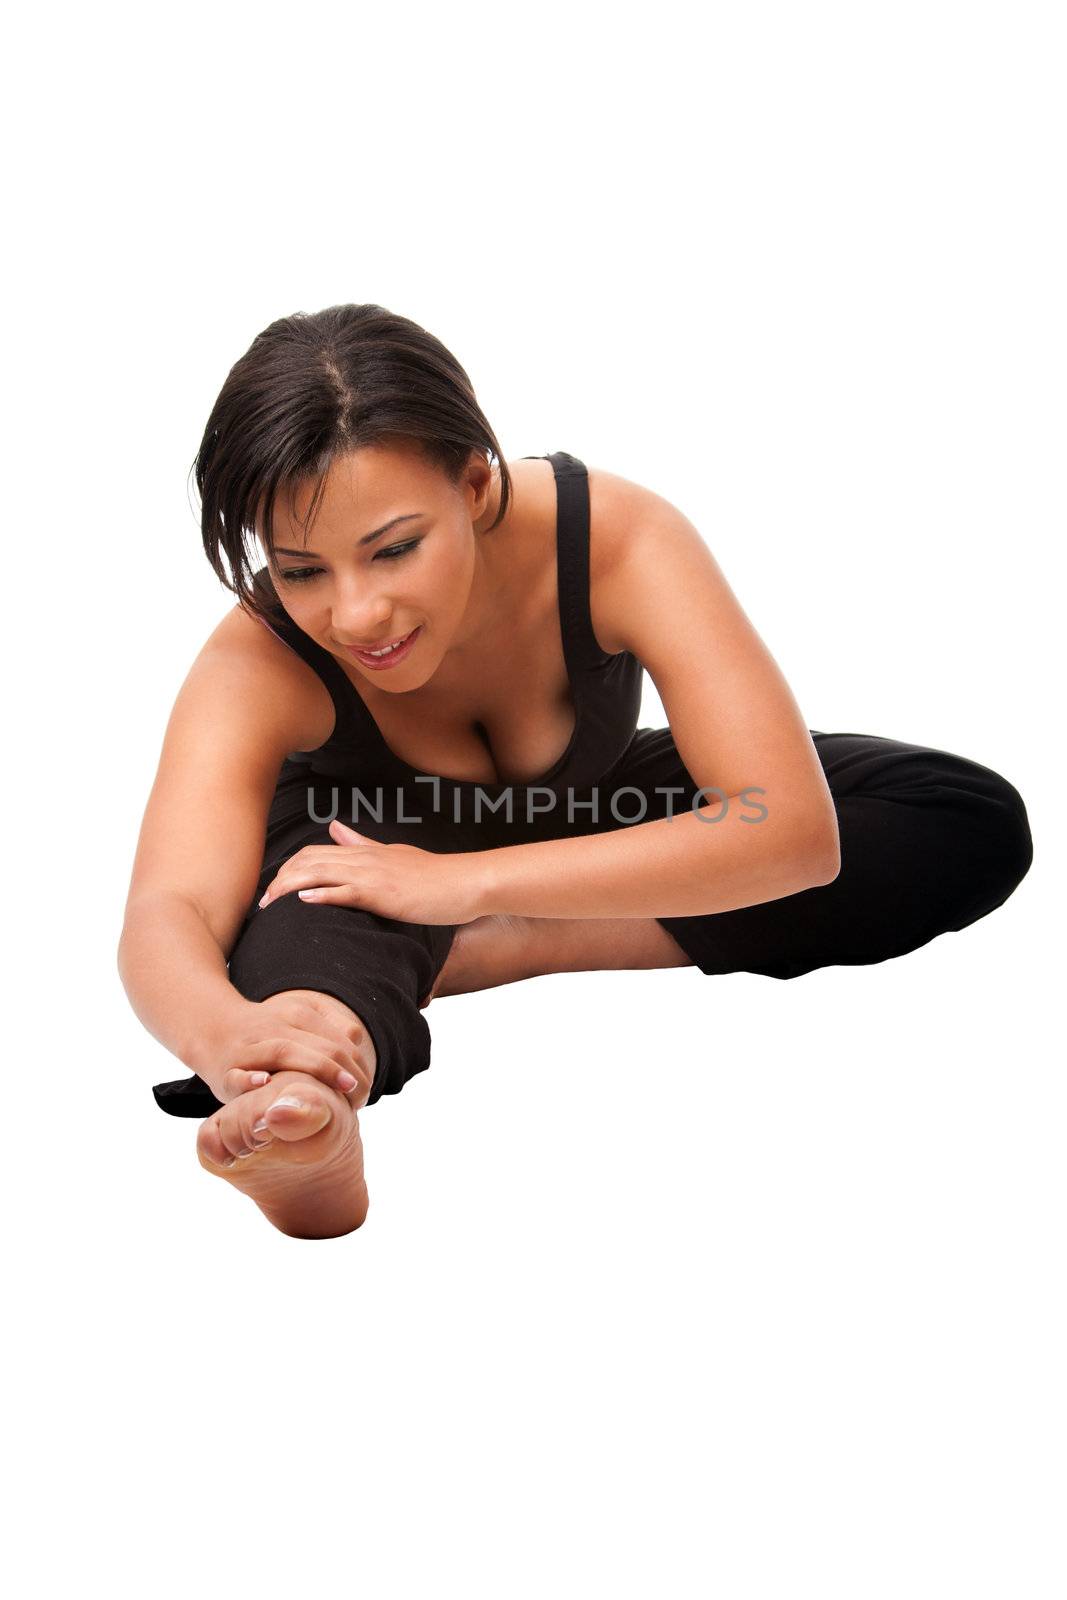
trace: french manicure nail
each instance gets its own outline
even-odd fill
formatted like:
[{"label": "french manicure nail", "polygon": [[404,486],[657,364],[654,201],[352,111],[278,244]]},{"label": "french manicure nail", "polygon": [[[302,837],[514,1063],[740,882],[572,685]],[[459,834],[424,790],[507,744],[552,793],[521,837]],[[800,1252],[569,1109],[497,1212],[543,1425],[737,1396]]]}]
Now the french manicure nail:
[{"label": "french manicure nail", "polygon": [[305,1103],[300,1099],[290,1096],[283,1096],[274,1101],[269,1109],[273,1109],[279,1107],[286,1107],[296,1109],[304,1109]]},{"label": "french manicure nail", "polygon": [[269,1074],[265,1072],[253,1072],[250,1076],[250,1080],[254,1085],[261,1086],[267,1084],[270,1078]]},{"label": "french manicure nail", "polygon": [[357,1086],[357,1080],[348,1070],[343,1070],[339,1073],[337,1081],[339,1086],[346,1092]]},{"label": "french manicure nail", "polygon": [[253,1124],[252,1129],[253,1134],[265,1132],[269,1131],[267,1122],[265,1117],[261,1117],[257,1122]]}]

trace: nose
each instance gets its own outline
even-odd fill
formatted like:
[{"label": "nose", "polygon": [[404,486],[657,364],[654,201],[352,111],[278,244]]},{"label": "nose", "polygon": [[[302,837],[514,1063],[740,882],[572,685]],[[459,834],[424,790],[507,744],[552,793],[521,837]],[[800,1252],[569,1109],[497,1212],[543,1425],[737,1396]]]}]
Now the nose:
[{"label": "nose", "polygon": [[339,597],[333,608],[331,622],[335,636],[348,643],[358,643],[362,640],[386,636],[392,613],[392,603],[387,596],[380,594],[374,596],[350,594],[346,597]]}]

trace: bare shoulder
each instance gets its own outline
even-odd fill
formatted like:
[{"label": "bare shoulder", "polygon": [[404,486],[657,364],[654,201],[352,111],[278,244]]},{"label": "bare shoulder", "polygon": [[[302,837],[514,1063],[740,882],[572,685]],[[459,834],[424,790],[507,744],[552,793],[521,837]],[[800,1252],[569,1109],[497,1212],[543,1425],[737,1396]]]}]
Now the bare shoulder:
[{"label": "bare shoulder", "polygon": [[692,555],[700,551],[710,561],[710,552],[698,531],[683,513],[657,492],[619,474],[589,466],[590,514],[590,610],[595,634],[603,650],[613,655],[626,648],[627,624],[632,604],[628,579],[634,555],[653,542],[665,557],[672,548]]},{"label": "bare shoulder", "polygon": [[335,711],[329,690],[313,669],[265,624],[236,604],[223,618],[203,645],[197,664],[220,675],[221,680],[246,693],[249,716],[260,715],[275,727],[281,719],[289,749],[297,751],[315,750],[329,739],[335,724]]}]

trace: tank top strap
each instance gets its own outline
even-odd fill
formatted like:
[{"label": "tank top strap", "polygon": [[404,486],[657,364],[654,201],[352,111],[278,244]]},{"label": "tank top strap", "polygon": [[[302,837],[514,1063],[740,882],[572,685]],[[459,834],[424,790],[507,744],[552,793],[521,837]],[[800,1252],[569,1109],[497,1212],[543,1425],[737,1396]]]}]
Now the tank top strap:
[{"label": "tank top strap", "polygon": [[593,629],[590,606],[590,503],[588,469],[581,460],[566,451],[555,451],[548,456],[555,475],[557,499],[557,571],[560,615],[564,646],[568,667],[578,671],[589,671],[600,667],[611,658],[599,645]]},{"label": "tank top strap", "polygon": [[365,729],[354,700],[362,707],[363,703],[354,687],[332,655],[295,624],[281,604],[267,566],[253,574],[253,588],[258,599],[268,613],[268,619],[258,618],[314,670],[329,690],[335,709],[335,728],[328,742],[332,745],[335,739],[359,739]]},{"label": "tank top strap", "polygon": [[[565,660],[571,678],[593,671],[616,659],[601,649],[593,631],[590,607],[590,503],[587,467],[580,459],[563,450],[546,455],[521,458],[550,460],[556,483],[557,520],[556,533],[558,605]],[[328,744],[365,741],[370,714],[363,700],[334,657],[294,623],[282,605],[266,565],[253,574],[253,589],[267,616],[259,619],[312,668],[326,685],[335,707],[335,727]]]}]

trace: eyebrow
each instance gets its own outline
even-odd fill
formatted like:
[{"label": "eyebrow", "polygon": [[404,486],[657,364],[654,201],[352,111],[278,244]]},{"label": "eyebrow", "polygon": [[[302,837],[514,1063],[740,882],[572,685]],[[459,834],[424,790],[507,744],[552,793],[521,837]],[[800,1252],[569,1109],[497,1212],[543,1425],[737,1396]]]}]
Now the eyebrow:
[{"label": "eyebrow", "polygon": [[[377,529],[361,537],[357,542],[360,547],[364,546],[376,540],[399,524],[411,520],[416,520],[424,514],[420,513],[412,513],[399,516],[391,520]],[[274,553],[314,559],[322,559],[316,552],[304,549],[293,549],[274,545]]]}]

